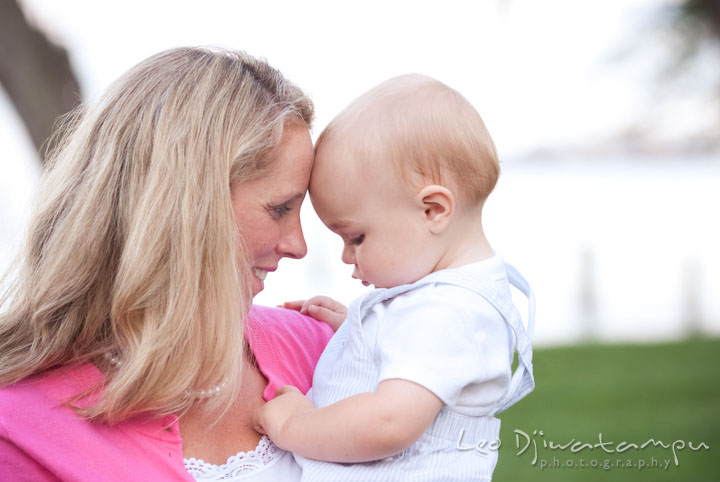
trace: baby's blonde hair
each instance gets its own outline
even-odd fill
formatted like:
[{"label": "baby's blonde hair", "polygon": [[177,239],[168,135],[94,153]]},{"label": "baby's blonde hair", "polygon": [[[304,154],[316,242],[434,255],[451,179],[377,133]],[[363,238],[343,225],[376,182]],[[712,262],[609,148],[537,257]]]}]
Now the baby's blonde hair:
[{"label": "baby's blonde hair", "polygon": [[495,147],[482,119],[470,102],[458,92],[439,81],[423,75],[407,74],[387,80],[357,98],[330,122],[320,135],[316,143],[316,154],[326,145],[338,142],[338,148],[351,150],[370,162],[377,160],[391,162],[403,180],[416,187],[428,182],[444,185],[449,181],[455,184],[464,198],[474,202],[481,202],[492,192],[499,175],[499,164]]},{"label": "baby's blonde hair", "polygon": [[[307,96],[268,64],[239,51],[198,48],[180,48],[154,55],[120,77],[94,106],[80,108],[68,118],[62,142],[51,157],[37,199],[23,254],[18,261],[15,279],[0,301],[8,309],[0,315],[0,384],[6,385],[52,368],[93,361],[104,374],[106,384],[98,402],[80,412],[88,417],[114,423],[143,412],[175,413],[185,410],[194,402],[185,392],[217,386],[226,376],[229,387],[210,399],[208,409],[225,410],[236,397],[243,353],[243,321],[251,303],[250,256],[236,224],[231,204],[231,185],[241,190],[243,182],[272,170],[272,149],[279,145],[284,126],[291,121],[310,127],[314,108]],[[107,360],[109,355],[121,360],[117,368]]]}]

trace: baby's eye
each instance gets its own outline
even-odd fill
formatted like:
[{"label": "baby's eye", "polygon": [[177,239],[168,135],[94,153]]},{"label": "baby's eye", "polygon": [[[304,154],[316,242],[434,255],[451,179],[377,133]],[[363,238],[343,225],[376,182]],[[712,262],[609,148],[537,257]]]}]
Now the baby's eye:
[{"label": "baby's eye", "polygon": [[284,216],[289,212],[291,211],[291,209],[287,204],[283,203],[283,204],[268,207],[270,208],[271,214],[275,219],[280,218]]},{"label": "baby's eye", "polygon": [[348,244],[353,245],[361,245],[364,240],[365,235],[363,234],[349,240]]}]

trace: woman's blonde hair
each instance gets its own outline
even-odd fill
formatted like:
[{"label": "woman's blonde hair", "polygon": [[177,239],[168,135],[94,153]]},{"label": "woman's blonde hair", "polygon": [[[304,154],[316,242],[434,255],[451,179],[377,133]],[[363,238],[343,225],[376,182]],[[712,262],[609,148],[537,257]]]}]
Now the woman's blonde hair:
[{"label": "woman's blonde hair", "polygon": [[[272,149],[279,145],[284,126],[291,121],[310,127],[314,108],[306,95],[271,66],[242,52],[200,48],[180,48],[160,53],[138,64],[112,84],[97,104],[69,115],[59,147],[52,153],[35,205],[24,252],[19,259],[13,282],[0,300],[7,309],[0,316],[0,384],[9,384],[56,367],[93,361],[105,375],[103,395],[91,406],[79,411],[87,417],[113,423],[142,412],[175,413],[188,409],[193,400],[186,392],[216,386],[226,377],[229,387],[210,399],[208,409],[226,409],[236,395],[243,353],[243,322],[251,301],[248,254],[231,207],[231,186],[272,171]],[[110,364],[110,356],[121,362]]]},{"label": "woman's blonde hair", "polygon": [[317,139],[315,150],[317,154],[327,145],[338,141],[344,151],[353,150],[368,162],[389,162],[403,181],[414,187],[421,187],[420,183],[430,182],[438,184],[454,183],[463,197],[472,202],[483,202],[493,190],[499,175],[499,163],[494,143],[480,115],[468,100],[458,92],[438,80],[418,74],[406,74],[385,81],[358,97],[329,123]]}]

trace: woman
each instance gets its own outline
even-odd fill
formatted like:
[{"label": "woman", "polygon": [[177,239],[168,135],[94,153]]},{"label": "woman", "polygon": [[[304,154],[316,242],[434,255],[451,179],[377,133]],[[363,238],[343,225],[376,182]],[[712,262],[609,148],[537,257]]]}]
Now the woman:
[{"label": "woman", "polygon": [[[300,258],[307,252],[298,217],[310,177],[312,146],[309,134],[314,109],[308,97],[267,64],[239,52],[187,48],[168,51],[145,60],[114,83],[95,106],[70,117],[62,143],[52,157],[37,198],[25,252],[19,264],[17,279],[0,302],[0,399],[0,472],[6,480],[193,480],[186,468],[197,478],[234,476],[243,480],[295,480],[299,472],[292,459],[254,431],[251,414],[279,385],[290,383],[308,387],[312,369],[330,333],[325,326],[291,311],[255,308],[244,325],[252,297],[262,289],[265,277],[283,257]],[[238,464],[258,470],[236,470]],[[243,349],[247,337],[253,350]]]}]

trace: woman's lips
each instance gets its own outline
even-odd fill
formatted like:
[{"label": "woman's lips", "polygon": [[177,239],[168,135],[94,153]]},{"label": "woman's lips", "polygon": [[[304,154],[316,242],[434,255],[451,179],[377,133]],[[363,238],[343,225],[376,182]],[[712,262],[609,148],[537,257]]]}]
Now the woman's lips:
[{"label": "woman's lips", "polygon": [[264,289],[264,281],[268,273],[268,272],[275,271],[277,267],[271,268],[265,268],[253,267],[253,274],[256,280],[255,282],[256,286],[254,290],[254,294],[257,294]]}]

